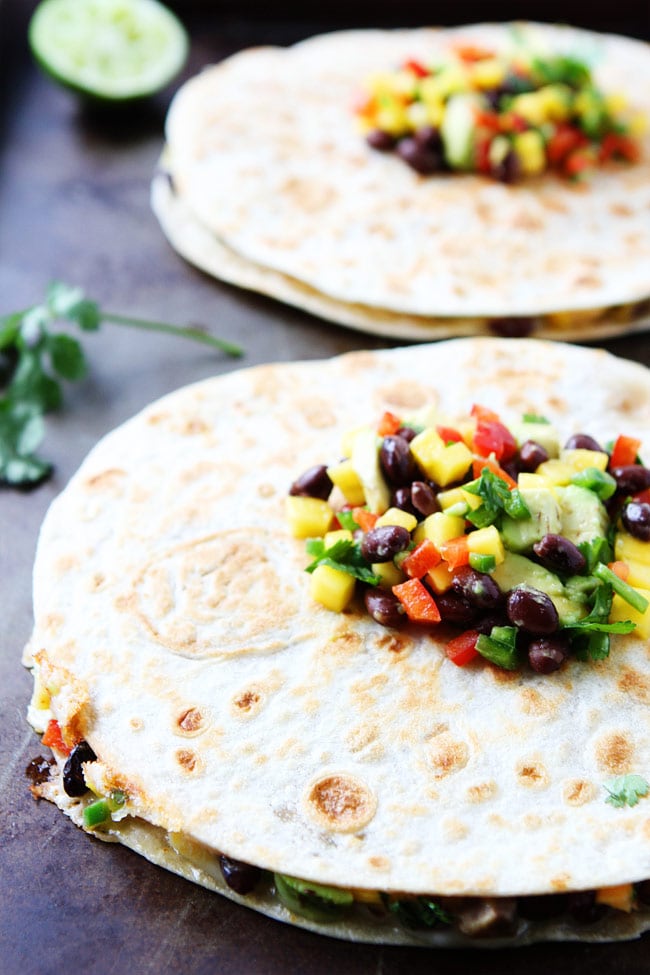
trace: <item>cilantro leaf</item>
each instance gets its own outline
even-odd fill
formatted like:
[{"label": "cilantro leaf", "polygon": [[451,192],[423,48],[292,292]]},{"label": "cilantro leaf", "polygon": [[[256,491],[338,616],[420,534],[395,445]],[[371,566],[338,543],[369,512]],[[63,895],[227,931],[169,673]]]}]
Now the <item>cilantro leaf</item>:
[{"label": "cilantro leaf", "polygon": [[58,334],[48,338],[47,345],[53,367],[58,374],[65,379],[72,381],[80,379],[85,375],[87,370],[85,358],[82,348],[78,341],[65,334]]},{"label": "cilantro leaf", "polygon": [[333,568],[346,573],[363,582],[372,585],[378,585],[380,581],[379,577],[374,574],[368,562],[363,558],[359,543],[346,539],[340,539],[327,549],[322,539],[312,539],[307,542],[306,547],[308,554],[314,556],[313,561],[304,569],[311,574],[319,565],[327,565]]},{"label": "cilantro leaf", "polygon": [[586,574],[591,575],[596,565],[600,562],[607,564],[613,560],[613,551],[608,539],[602,536],[598,536],[590,540],[579,543],[578,547],[586,562]]},{"label": "cilantro leaf", "polygon": [[650,783],[643,777],[637,774],[628,774],[610,780],[603,786],[609,794],[605,801],[618,809],[627,806],[633,807],[638,803],[640,798],[647,796],[650,791]]},{"label": "cilantro leaf", "polygon": [[483,503],[480,507],[467,513],[466,517],[477,528],[486,527],[496,522],[503,513],[515,519],[520,520],[530,517],[530,512],[521,494],[517,488],[510,489],[503,479],[488,469],[484,467],[479,478],[463,486],[465,490],[480,497]]},{"label": "cilantro leaf", "polygon": [[397,899],[388,898],[388,910],[395,915],[404,926],[412,929],[423,928],[432,928],[440,923],[447,924],[452,923],[452,917],[436,902],[425,896]]},{"label": "cilantro leaf", "polygon": [[550,421],[544,416],[532,413],[524,413],[522,417],[523,422],[530,423],[534,423],[538,424],[549,425]]},{"label": "cilantro leaf", "polygon": [[50,465],[34,456],[34,452],[42,440],[43,434],[43,420],[40,411],[32,405],[26,403],[16,404],[6,399],[0,399],[0,470],[5,481],[10,485],[34,484],[40,481],[50,473]]}]

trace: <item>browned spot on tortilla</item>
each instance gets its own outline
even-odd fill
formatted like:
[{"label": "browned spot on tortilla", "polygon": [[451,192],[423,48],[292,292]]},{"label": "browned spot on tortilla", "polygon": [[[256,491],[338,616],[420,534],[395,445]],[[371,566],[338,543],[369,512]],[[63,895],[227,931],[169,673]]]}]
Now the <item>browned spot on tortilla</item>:
[{"label": "browned spot on tortilla", "polygon": [[468,801],[475,804],[484,802],[497,793],[497,783],[492,780],[477,784],[468,788],[466,793]]},{"label": "browned spot on tortilla", "polygon": [[553,890],[560,892],[568,890],[570,883],[570,875],[565,873],[566,874],[561,874],[556,877],[551,879],[550,884]]},{"label": "browned spot on tortilla", "polygon": [[469,760],[469,748],[465,742],[454,739],[451,734],[444,733],[434,739],[428,756],[436,778],[441,778],[458,771],[466,766]]},{"label": "browned spot on tortilla", "polygon": [[549,783],[549,776],[547,770],[541,762],[534,760],[522,762],[517,766],[517,774],[519,783],[525,787],[534,788],[545,788]]},{"label": "browned spot on tortilla", "polygon": [[377,639],[377,644],[379,648],[384,649],[395,654],[400,654],[406,651],[412,646],[413,642],[411,638],[398,634],[384,634]]},{"label": "browned spot on tortilla", "polygon": [[621,676],[618,682],[619,689],[642,703],[646,704],[650,703],[650,681],[644,674],[631,668],[624,668]]},{"label": "browned spot on tortilla", "polygon": [[519,679],[519,674],[515,671],[508,671],[494,665],[490,664],[489,669],[490,676],[499,684],[507,684],[516,683]]},{"label": "browned spot on tortilla", "polygon": [[90,591],[96,591],[100,589],[103,585],[106,579],[103,573],[99,572],[95,572],[91,577],[89,582],[88,587]]},{"label": "browned spot on tortilla", "polygon": [[155,413],[150,415],[147,419],[147,423],[153,426],[155,426],[165,422],[169,419],[169,414],[165,413]]},{"label": "browned spot on tortilla", "polygon": [[598,275],[586,273],[586,274],[581,275],[575,279],[575,283],[577,286],[589,288],[598,288],[602,286],[602,280]]},{"label": "browned spot on tortilla", "polygon": [[133,610],[137,602],[137,598],[134,592],[115,597],[114,606],[118,611],[125,612]]},{"label": "browned spot on tortilla", "polygon": [[563,798],[566,803],[573,806],[581,806],[593,800],[597,794],[597,790],[593,784],[587,780],[573,779],[565,783],[563,790]]},{"label": "browned spot on tortilla", "polygon": [[531,688],[524,688],[521,693],[521,708],[526,714],[539,716],[540,715],[549,714],[553,709],[549,701],[535,689]]},{"label": "browned spot on tortilla", "polygon": [[544,224],[540,217],[533,214],[522,211],[514,216],[512,222],[512,226],[517,229],[530,230],[534,231],[543,228]]},{"label": "browned spot on tortilla", "polygon": [[270,484],[260,484],[257,489],[258,495],[263,498],[268,498],[272,497],[275,493],[275,487]]},{"label": "browned spot on tortilla", "polygon": [[335,416],[329,405],[323,402],[310,402],[302,406],[301,413],[308,425],[315,429],[324,429],[332,426],[335,422]]},{"label": "browned spot on tortilla", "polygon": [[136,731],[142,730],[144,723],[142,719],[137,717],[131,718],[129,723],[132,729]]},{"label": "browned spot on tortilla", "polygon": [[118,468],[110,468],[87,479],[85,483],[85,487],[90,490],[114,490],[121,487],[123,479],[126,477],[126,472]]},{"label": "browned spot on tortilla", "polygon": [[360,635],[352,630],[343,629],[334,636],[327,644],[326,649],[328,656],[344,656],[348,657],[358,652],[362,643],[362,639]]},{"label": "browned spot on tortilla", "polygon": [[240,717],[251,717],[259,712],[263,703],[263,695],[257,687],[252,686],[237,694],[232,700],[232,709],[235,714]]},{"label": "browned spot on tortilla", "polygon": [[182,770],[188,773],[194,773],[199,765],[199,761],[195,753],[187,749],[178,749],[175,754],[176,759]]},{"label": "browned spot on tortilla", "polygon": [[439,397],[436,391],[431,387],[426,387],[417,382],[402,380],[394,383],[390,386],[382,388],[378,391],[387,404],[408,409],[416,409],[427,404],[436,405]]},{"label": "browned spot on tortilla", "polygon": [[623,774],[629,770],[633,758],[634,750],[633,744],[624,732],[612,732],[603,736],[596,744],[596,760],[599,767],[604,771],[616,774]]},{"label": "browned spot on tortilla", "polygon": [[629,217],[634,214],[634,210],[627,205],[619,202],[613,202],[609,208],[611,213],[616,216]]},{"label": "browned spot on tortilla", "polygon": [[349,731],[346,737],[346,743],[350,751],[354,753],[360,751],[377,740],[379,733],[377,727],[372,725],[359,725]]},{"label": "browned spot on tortilla", "polygon": [[64,624],[65,620],[60,614],[54,613],[49,613],[41,622],[41,626],[46,630],[53,634],[59,632]]},{"label": "browned spot on tortilla", "polygon": [[387,857],[375,855],[368,858],[368,864],[374,869],[382,871],[386,871],[390,869],[391,862]]},{"label": "browned spot on tortilla", "polygon": [[181,430],[181,434],[194,435],[204,433],[210,429],[208,424],[200,418],[193,417],[187,419],[183,424]]},{"label": "browned spot on tortilla", "polygon": [[353,832],[365,826],[374,816],[377,804],[375,796],[367,785],[358,778],[345,773],[332,773],[320,778],[311,784],[306,795],[306,804],[308,812],[322,825],[337,832]]},{"label": "browned spot on tortilla", "polygon": [[198,707],[190,707],[181,712],[176,722],[176,732],[189,737],[198,734],[205,729],[205,721],[204,716]]}]

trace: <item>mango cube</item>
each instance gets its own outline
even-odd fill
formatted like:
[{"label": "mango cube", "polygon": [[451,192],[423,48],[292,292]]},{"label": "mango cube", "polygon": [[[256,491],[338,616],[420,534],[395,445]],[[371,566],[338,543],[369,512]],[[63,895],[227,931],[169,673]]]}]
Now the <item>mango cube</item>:
[{"label": "mango cube", "polygon": [[374,574],[379,577],[380,581],[379,585],[383,588],[392,589],[393,586],[405,581],[406,577],[404,573],[391,561],[382,563],[373,563],[371,567]]},{"label": "mango cube", "polygon": [[457,487],[438,493],[438,501],[443,512],[457,504],[466,504],[470,510],[475,510],[483,503],[480,497],[464,490],[462,487]]},{"label": "mango cube", "polygon": [[410,513],[395,507],[391,507],[378,518],[376,523],[376,527],[387,526],[399,526],[404,528],[411,533],[417,524],[417,518]]},{"label": "mango cube", "polygon": [[334,514],[326,501],[314,498],[298,496],[290,496],[285,499],[285,512],[293,537],[301,539],[306,538],[323,536],[329,529],[333,520]]},{"label": "mango cube", "polygon": [[471,532],[467,537],[468,549],[471,553],[483,555],[492,555],[495,559],[497,565],[503,562],[505,558],[505,550],[498,531],[494,525]]},{"label": "mango cube", "polygon": [[537,469],[537,475],[542,477],[553,486],[567,486],[576,472],[572,466],[558,459],[551,459],[541,464]]},{"label": "mango cube", "polygon": [[327,608],[336,612],[342,612],[350,602],[354,593],[355,585],[355,578],[346,573],[326,565],[318,565],[311,575],[310,584],[310,593],[313,599]]},{"label": "mango cube", "polygon": [[432,428],[427,428],[413,438],[410,444],[411,453],[420,467],[428,474],[429,465],[444,447],[444,442],[437,432]]},{"label": "mango cube", "polygon": [[351,531],[347,529],[340,529],[338,530],[328,531],[325,535],[323,540],[326,548],[329,548],[333,546],[339,541],[353,541],[353,536]]},{"label": "mango cube", "polygon": [[443,561],[437,566],[430,570],[427,574],[426,579],[436,593],[442,593],[448,590],[452,586],[453,573],[450,569],[447,563]]},{"label": "mango cube", "polygon": [[627,532],[621,532],[616,534],[614,547],[616,559],[622,561],[629,563],[640,563],[646,565],[650,565],[650,542],[644,542],[635,538]]},{"label": "mango cube", "polygon": [[518,477],[517,481],[517,485],[520,490],[529,490],[533,489],[537,490],[541,488],[548,489],[552,486],[551,482],[543,476],[536,473],[531,473],[521,472]]},{"label": "mango cube", "polygon": [[[523,172],[528,175],[534,175],[543,172],[546,167],[546,155],[544,141],[539,132],[533,129],[515,135],[514,148],[520,162]],[[518,96],[523,98],[528,96]]]},{"label": "mango cube", "polygon": [[634,561],[628,561],[626,564],[628,565],[629,573],[625,580],[630,585],[636,588],[640,587],[646,589],[650,589],[650,564]]},{"label": "mango cube", "polygon": [[339,488],[348,503],[355,506],[362,506],[365,502],[365,494],[363,486],[359,477],[350,460],[348,459],[328,468],[327,472],[334,485]]},{"label": "mango cube", "polygon": [[632,634],[646,640],[650,635],[650,591],[635,587],[635,588],[642,596],[648,600],[648,606],[644,612],[640,612],[631,606],[617,594],[614,594],[610,616],[610,620],[616,622],[630,620],[636,624],[636,628]]},{"label": "mango cube", "polygon": [[445,447],[430,463],[429,468],[431,478],[438,484],[444,486],[460,479],[465,475],[472,463],[473,457],[472,451],[462,442],[457,442]]},{"label": "mango cube", "polygon": [[446,541],[456,538],[464,533],[465,525],[465,519],[458,516],[448,515],[443,512],[435,512],[418,525],[414,535],[414,541],[418,544],[426,539],[430,539],[438,549]]},{"label": "mango cube", "polygon": [[609,461],[609,457],[607,453],[585,449],[562,449],[559,458],[562,462],[570,465],[576,473],[591,467],[605,472]]}]

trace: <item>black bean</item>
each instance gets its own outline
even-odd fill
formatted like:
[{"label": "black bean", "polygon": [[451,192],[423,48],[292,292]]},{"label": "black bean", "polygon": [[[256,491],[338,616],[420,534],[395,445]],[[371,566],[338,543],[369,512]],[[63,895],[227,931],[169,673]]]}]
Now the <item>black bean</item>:
[{"label": "black bean", "polygon": [[535,319],[530,317],[519,317],[513,316],[511,317],[494,318],[489,320],[489,329],[495,334],[504,337],[520,338],[529,336],[534,332],[537,323]]},{"label": "black bean", "polygon": [[567,894],[542,894],[522,897],[518,898],[518,912],[520,916],[527,920],[538,921],[546,920],[560,915],[565,912],[567,905]]},{"label": "black bean", "polygon": [[629,533],[636,538],[642,541],[650,541],[650,504],[646,502],[631,501],[624,506],[622,513],[622,521],[624,526]]},{"label": "black bean", "polygon": [[472,624],[472,628],[478,632],[489,636],[494,626],[509,626],[510,622],[504,610],[502,611],[488,613],[480,617],[477,621]]},{"label": "black bean", "polygon": [[548,637],[535,639],[528,645],[528,658],[531,668],[538,673],[548,674],[558,670],[569,656],[569,648],[568,639],[561,634]]},{"label": "black bean", "polygon": [[83,796],[88,790],[84,777],[82,767],[83,763],[96,761],[97,757],[90,745],[85,740],[80,742],[74,747],[64,766],[63,773],[63,787],[66,794],[71,797]]},{"label": "black bean", "polygon": [[384,437],[380,451],[380,464],[386,478],[391,484],[401,486],[410,484],[416,472],[416,466],[407,441],[399,436],[392,435]]},{"label": "black bean", "polygon": [[441,615],[441,619],[445,622],[451,622],[463,625],[468,625],[472,622],[476,615],[477,610],[462,593],[450,589],[443,593],[435,595],[435,601]]},{"label": "black bean", "polygon": [[543,538],[533,545],[533,550],[545,567],[552,571],[570,575],[580,574],[586,568],[586,561],[583,555],[574,543],[562,535],[547,533]]},{"label": "black bean", "polygon": [[530,472],[535,472],[541,463],[547,462],[549,456],[547,450],[540,444],[533,440],[527,440],[521,446],[519,451],[518,466],[521,471]]},{"label": "black bean", "polygon": [[219,862],[221,871],[227,886],[239,894],[242,895],[252,892],[262,878],[262,870],[258,867],[223,855],[219,855]]},{"label": "black bean", "polygon": [[650,469],[640,465],[627,465],[613,468],[610,472],[616,481],[618,490],[628,494],[634,494],[645,489],[650,487]]},{"label": "black bean", "polygon": [[607,905],[596,903],[596,890],[569,893],[567,900],[567,911],[576,923],[581,924],[591,924],[596,922],[601,919],[607,912]]},{"label": "black bean", "polygon": [[641,901],[645,904],[650,904],[650,880],[645,880],[640,882],[635,885],[637,895]]},{"label": "black bean", "polygon": [[404,439],[410,443],[414,439],[417,434],[417,431],[411,427],[405,426],[407,427],[401,427],[396,431],[396,435]]},{"label": "black bean", "polygon": [[30,761],[25,770],[26,775],[34,785],[38,785],[42,784],[49,779],[52,768],[55,763],[55,758],[39,756]]},{"label": "black bean", "polygon": [[439,150],[431,149],[424,145],[420,145],[416,139],[411,137],[405,137],[397,143],[397,153],[409,166],[421,175],[425,175],[440,171],[443,167],[443,156]]},{"label": "black bean", "polygon": [[411,501],[412,505],[418,512],[426,517],[440,510],[440,506],[435,493],[429,485],[422,481],[414,481],[411,486]]},{"label": "black bean", "polygon": [[559,620],[557,611],[550,597],[545,593],[533,588],[519,588],[511,591],[508,596],[506,605],[508,617],[512,624],[530,633],[537,635],[546,635],[556,632],[559,626]]},{"label": "black bean", "polygon": [[366,608],[371,617],[380,624],[389,627],[396,627],[402,625],[405,621],[406,617],[399,601],[391,592],[378,589],[368,588],[365,593],[364,598]]},{"label": "black bean", "polygon": [[367,532],[361,544],[361,552],[364,558],[371,563],[378,563],[392,560],[397,554],[405,550],[410,542],[410,533],[404,528],[400,526],[380,526]]},{"label": "black bean", "polygon": [[565,449],[583,449],[602,452],[602,448],[600,445],[594,438],[587,434],[581,433],[577,433],[570,437],[565,444]]},{"label": "black bean", "polygon": [[291,486],[290,491],[290,495],[295,496],[304,496],[316,498],[324,500],[328,498],[333,486],[325,465],[318,465],[312,467],[307,470],[296,479]]},{"label": "black bean", "polygon": [[392,499],[392,505],[411,514],[418,515],[412,503],[412,493],[411,488],[406,486],[395,489]]},{"label": "black bean", "polygon": [[418,145],[427,149],[432,150],[438,153],[442,153],[443,149],[443,145],[440,130],[432,126],[423,126],[414,133],[414,139]]},{"label": "black bean", "polygon": [[491,168],[490,174],[494,178],[504,183],[508,184],[516,181],[521,175],[521,165],[517,153],[511,148],[500,162]]},{"label": "black bean", "polygon": [[494,609],[503,601],[503,595],[497,584],[489,574],[480,572],[468,566],[463,566],[455,570],[452,580],[452,587],[466,597],[472,606],[478,609]]},{"label": "black bean", "polygon": [[395,137],[390,133],[380,129],[374,129],[367,133],[366,138],[367,143],[373,148],[382,151],[390,151],[394,149],[397,141]]}]

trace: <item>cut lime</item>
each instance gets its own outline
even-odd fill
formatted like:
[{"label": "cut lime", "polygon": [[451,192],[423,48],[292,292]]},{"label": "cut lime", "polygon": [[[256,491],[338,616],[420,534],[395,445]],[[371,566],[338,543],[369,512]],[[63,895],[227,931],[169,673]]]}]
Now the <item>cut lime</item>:
[{"label": "cut lime", "polygon": [[183,67],[188,53],[188,38],[185,30],[177,18],[156,0],[43,0],[33,15],[29,27],[29,42],[34,56],[46,72],[62,84],[86,96],[107,101],[124,101],[148,96],[166,86]]}]

